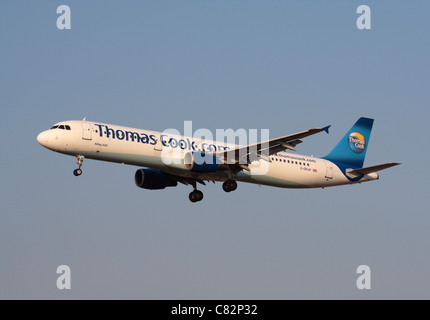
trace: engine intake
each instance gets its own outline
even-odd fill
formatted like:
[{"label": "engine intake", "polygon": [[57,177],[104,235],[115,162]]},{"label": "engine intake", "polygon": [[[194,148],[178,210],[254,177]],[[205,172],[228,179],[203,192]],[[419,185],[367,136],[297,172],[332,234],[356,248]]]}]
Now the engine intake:
[{"label": "engine intake", "polygon": [[138,187],[146,189],[155,190],[165,189],[167,187],[171,187],[179,185],[176,180],[169,178],[169,176],[163,172],[157,170],[147,169],[138,169],[135,174],[135,182]]}]

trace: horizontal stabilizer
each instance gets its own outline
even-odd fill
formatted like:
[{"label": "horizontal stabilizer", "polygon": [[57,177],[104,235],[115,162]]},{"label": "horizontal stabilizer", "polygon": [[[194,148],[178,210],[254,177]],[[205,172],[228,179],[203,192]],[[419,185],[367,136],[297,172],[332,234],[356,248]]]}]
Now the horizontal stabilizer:
[{"label": "horizontal stabilizer", "polygon": [[365,175],[371,173],[372,173],[385,169],[398,165],[400,165],[400,163],[388,163],[386,164],[378,165],[374,166],[357,169],[351,170],[347,170],[347,173],[353,175]]}]

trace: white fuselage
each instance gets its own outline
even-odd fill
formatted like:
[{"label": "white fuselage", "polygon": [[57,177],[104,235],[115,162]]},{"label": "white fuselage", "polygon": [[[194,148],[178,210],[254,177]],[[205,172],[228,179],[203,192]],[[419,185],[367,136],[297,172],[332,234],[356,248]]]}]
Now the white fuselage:
[{"label": "white fuselage", "polygon": [[[87,121],[65,121],[56,124],[57,128],[48,130],[40,133],[37,139],[40,144],[49,149],[64,154],[75,156],[80,155],[86,158],[152,168],[181,177],[217,181],[233,180],[285,188],[317,188],[356,183],[378,179],[378,174],[374,173],[365,175],[358,179],[350,180],[336,164],[324,159],[283,152],[270,156],[270,162],[261,159],[250,164],[251,171],[242,170],[237,173],[233,173],[228,170],[218,170],[214,172],[194,172],[185,169],[183,165],[184,153],[196,151],[218,152],[235,148],[235,145],[212,141],[201,140],[158,132]],[[264,174],[260,174],[258,170],[251,170],[265,166]],[[171,163],[165,159],[177,159],[176,163]]]}]

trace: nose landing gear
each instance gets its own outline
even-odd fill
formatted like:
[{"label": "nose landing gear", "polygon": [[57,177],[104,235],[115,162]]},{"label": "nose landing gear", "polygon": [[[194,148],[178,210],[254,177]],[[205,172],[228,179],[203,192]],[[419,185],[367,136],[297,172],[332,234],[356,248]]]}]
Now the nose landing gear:
[{"label": "nose landing gear", "polygon": [[73,174],[76,176],[80,176],[82,173],[81,167],[83,163],[84,157],[85,156],[78,155],[76,156],[77,160],[78,168],[73,171]]},{"label": "nose landing gear", "polygon": [[[189,195],[189,200],[194,203],[202,200],[204,196],[202,192],[198,189],[197,191],[196,182],[194,181],[191,183],[194,189]],[[234,191],[237,189],[237,183],[235,180],[229,179],[223,183],[222,187],[225,192],[229,192]]]}]

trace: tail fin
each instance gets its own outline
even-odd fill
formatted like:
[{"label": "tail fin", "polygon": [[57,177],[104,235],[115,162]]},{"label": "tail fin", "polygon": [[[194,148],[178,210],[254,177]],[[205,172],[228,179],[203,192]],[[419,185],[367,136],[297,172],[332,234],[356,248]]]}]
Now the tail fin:
[{"label": "tail fin", "polygon": [[336,146],[324,159],[334,162],[340,162],[344,164],[350,165],[356,168],[362,168],[364,162],[374,119],[361,117],[354,125]]}]

